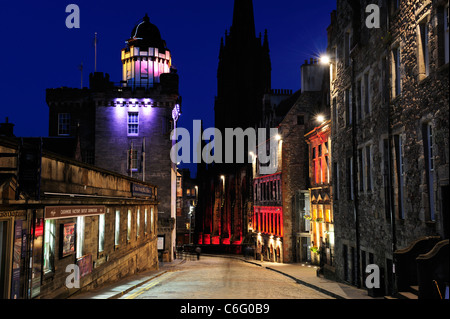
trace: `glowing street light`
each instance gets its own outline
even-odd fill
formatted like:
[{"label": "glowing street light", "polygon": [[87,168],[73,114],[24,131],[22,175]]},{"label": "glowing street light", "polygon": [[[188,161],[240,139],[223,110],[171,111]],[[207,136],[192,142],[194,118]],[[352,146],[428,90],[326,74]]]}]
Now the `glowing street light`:
[{"label": "glowing street light", "polygon": [[328,55],[324,55],[320,57],[320,63],[326,65],[330,64],[331,60],[329,56]]},{"label": "glowing street light", "polygon": [[325,121],[325,117],[322,115],[318,115],[316,118],[316,119],[319,123],[323,123]]}]

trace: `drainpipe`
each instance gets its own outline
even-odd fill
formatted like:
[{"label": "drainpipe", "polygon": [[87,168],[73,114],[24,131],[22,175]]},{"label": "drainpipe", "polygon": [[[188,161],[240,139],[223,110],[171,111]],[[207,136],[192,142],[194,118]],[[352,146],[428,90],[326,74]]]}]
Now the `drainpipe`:
[{"label": "drainpipe", "polygon": [[[355,80],[355,61],[350,52],[349,52],[351,59],[351,77],[352,99],[352,143],[353,165],[352,172],[353,170],[353,187],[354,209],[355,234],[356,256],[356,286],[361,289],[361,285],[360,242],[359,213],[359,197],[357,183],[357,172],[358,168],[357,161],[357,137],[356,135],[357,131],[356,118],[357,120],[356,108],[355,87],[356,89]],[[352,48],[354,49],[360,46],[361,34],[360,35],[361,26],[360,21],[361,3],[356,0],[350,0],[349,3],[353,11],[352,17],[353,41]]]},{"label": "drainpipe", "polygon": [[393,191],[392,178],[393,174],[392,161],[392,130],[391,126],[390,105],[390,99],[388,99],[387,108],[387,113],[388,135],[388,166],[389,170],[388,179],[388,192],[389,198],[390,220],[391,224],[392,246],[392,270],[388,270],[392,272],[392,295],[394,296],[396,293],[396,287],[395,256],[394,254],[397,249],[396,230],[396,221],[394,204],[393,197]]},{"label": "drainpipe", "polygon": [[[389,84],[389,77],[388,70],[391,64],[390,63],[389,55],[390,51],[390,43],[388,42],[385,49],[386,55],[386,66],[384,83],[384,100],[386,104],[387,112],[388,140],[388,169],[389,169],[387,181],[389,207],[390,213],[391,230],[392,264],[392,269],[388,270],[392,272],[392,295],[395,296],[397,292],[395,267],[396,263],[395,256],[394,254],[397,249],[396,226],[395,208],[394,207],[392,178],[393,174],[392,159],[392,141],[391,112],[391,97],[389,89],[392,87]],[[390,22],[389,9],[386,3],[386,24],[387,28],[386,32],[389,32],[390,28]]]},{"label": "drainpipe", "polygon": [[357,130],[356,119],[357,113],[356,115],[355,82],[355,62],[352,57],[352,79],[351,83],[352,91],[352,147],[353,165],[352,169],[353,173],[353,185],[354,211],[355,233],[356,255],[356,286],[361,289],[361,283],[360,256],[360,240],[359,217],[359,199],[357,177],[358,170],[357,149],[357,136],[356,138]]}]

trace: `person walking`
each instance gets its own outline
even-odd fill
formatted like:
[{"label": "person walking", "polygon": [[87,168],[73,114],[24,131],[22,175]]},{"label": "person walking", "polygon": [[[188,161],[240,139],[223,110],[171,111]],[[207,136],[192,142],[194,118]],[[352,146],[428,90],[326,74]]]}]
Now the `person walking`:
[{"label": "person walking", "polygon": [[197,255],[197,260],[199,260],[200,259],[201,249],[198,245],[195,250],[195,251]]}]

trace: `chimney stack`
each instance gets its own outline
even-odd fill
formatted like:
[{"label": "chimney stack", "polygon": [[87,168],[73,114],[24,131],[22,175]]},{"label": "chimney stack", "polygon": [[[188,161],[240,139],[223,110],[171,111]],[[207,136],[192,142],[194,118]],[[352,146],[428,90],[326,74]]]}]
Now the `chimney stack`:
[{"label": "chimney stack", "polygon": [[6,117],[5,123],[0,123],[0,136],[13,137],[15,137],[13,133],[14,124],[10,123],[8,117]]}]

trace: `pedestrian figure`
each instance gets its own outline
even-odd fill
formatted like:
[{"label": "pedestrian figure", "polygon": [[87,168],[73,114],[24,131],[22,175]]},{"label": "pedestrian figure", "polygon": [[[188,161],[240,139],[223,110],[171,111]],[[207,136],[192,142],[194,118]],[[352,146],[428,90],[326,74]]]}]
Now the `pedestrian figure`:
[{"label": "pedestrian figure", "polygon": [[195,251],[197,255],[197,260],[201,259],[200,258],[201,248],[197,246],[197,249],[196,247]]}]

